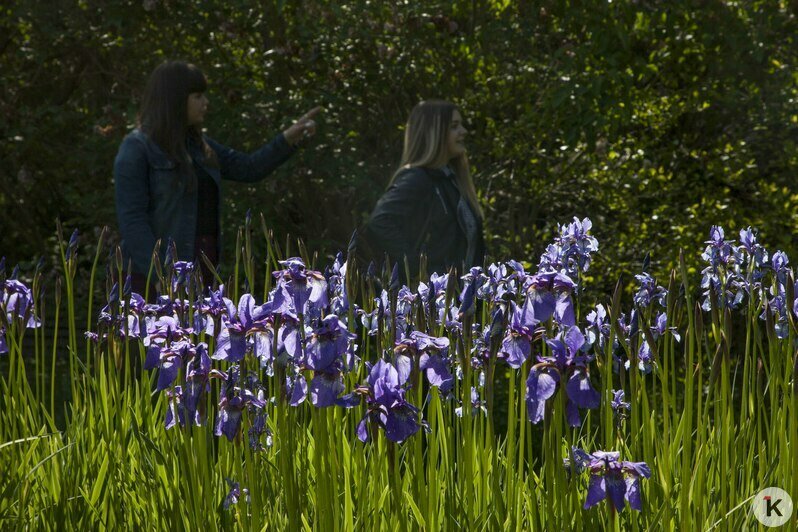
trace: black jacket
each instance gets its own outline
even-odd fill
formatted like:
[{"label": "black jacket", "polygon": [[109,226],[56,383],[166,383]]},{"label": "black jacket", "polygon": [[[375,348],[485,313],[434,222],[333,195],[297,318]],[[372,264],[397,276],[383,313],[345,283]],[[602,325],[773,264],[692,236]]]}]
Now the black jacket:
[{"label": "black jacket", "polygon": [[[420,254],[425,253],[427,257],[427,273],[444,273],[454,266],[462,273],[465,268],[482,264],[484,257],[484,246],[482,222],[472,211],[461,195],[452,175],[448,175],[441,170],[416,167],[402,170],[397,176],[378,202],[363,230],[364,235],[372,251],[382,258],[386,252],[392,263],[399,262],[400,270],[404,275],[404,257],[407,256],[412,279],[418,277]],[[472,231],[473,235],[472,264],[465,264],[469,248],[466,214],[462,211],[467,208],[472,220],[476,222],[476,231]]]}]

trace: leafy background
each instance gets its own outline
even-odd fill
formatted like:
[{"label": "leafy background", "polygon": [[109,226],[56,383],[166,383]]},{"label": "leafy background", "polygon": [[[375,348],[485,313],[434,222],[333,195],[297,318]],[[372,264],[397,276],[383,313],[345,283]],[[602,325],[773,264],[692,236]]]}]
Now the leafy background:
[{"label": "leafy background", "polygon": [[240,149],[254,149],[315,104],[326,106],[315,142],[264,181],[252,187],[228,183],[224,190],[225,266],[229,269],[234,254],[235,230],[248,209],[262,213],[279,238],[299,237],[323,256],[344,248],[353,229],[367,216],[399,161],[403,124],[411,107],[422,98],[441,97],[460,103],[470,131],[469,150],[477,187],[486,208],[489,249],[494,258],[517,258],[533,266],[558,223],[589,215],[602,248],[586,285],[606,295],[620,273],[629,281],[650,251],[652,272],[664,276],[685,248],[689,265],[698,267],[698,251],[712,224],[722,224],[730,237],[747,225],[757,226],[767,247],[793,252],[798,200],[795,170],[798,166],[798,55],[798,1],[495,1],[397,2],[356,0],[347,2],[120,0],[41,3],[33,0],[13,0],[0,7],[0,253],[26,267],[54,255],[56,216],[69,228],[77,227],[90,247],[105,224],[116,242],[112,166],[120,141],[133,124],[144,82],[154,67],[168,57],[196,62],[209,76],[211,107],[206,127],[211,137]]}]

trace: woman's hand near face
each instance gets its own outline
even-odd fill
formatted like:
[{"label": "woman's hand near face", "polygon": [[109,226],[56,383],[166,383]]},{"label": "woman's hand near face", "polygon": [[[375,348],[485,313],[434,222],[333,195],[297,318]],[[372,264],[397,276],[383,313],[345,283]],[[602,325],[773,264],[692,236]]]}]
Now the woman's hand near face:
[{"label": "woman's hand near face", "polygon": [[306,139],[315,135],[317,126],[313,118],[317,114],[323,109],[320,105],[312,109],[297,120],[287,129],[283,133],[288,143],[295,146]]}]

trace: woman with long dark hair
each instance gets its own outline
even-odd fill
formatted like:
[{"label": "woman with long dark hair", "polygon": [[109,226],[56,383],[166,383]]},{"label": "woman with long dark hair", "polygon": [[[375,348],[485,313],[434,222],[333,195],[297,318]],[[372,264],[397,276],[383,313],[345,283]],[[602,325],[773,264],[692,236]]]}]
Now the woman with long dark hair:
[{"label": "woman with long dark hair", "polygon": [[[316,125],[312,118],[321,108],[313,109],[272,140],[251,154],[242,153],[217,143],[202,133],[202,126],[208,104],[206,78],[197,66],[181,61],[167,61],[158,66],[151,75],[145,90],[135,130],[126,136],[119,149],[114,166],[116,208],[125,261],[132,260],[134,289],[144,294],[146,276],[151,270],[151,260],[156,242],[160,240],[160,257],[163,261],[168,240],[174,243],[178,260],[195,261],[204,252],[214,265],[218,263],[220,250],[221,179],[245,182],[258,182],[290,157],[302,140],[315,134]],[[206,271],[205,283],[210,282]]]},{"label": "woman with long dark hair", "polygon": [[437,100],[421,101],[414,107],[406,124],[402,160],[386,191],[380,199],[358,239],[378,258],[387,254],[392,263],[398,263],[404,278],[406,258],[411,278],[418,277],[420,254],[427,256],[427,273],[443,273],[455,266],[460,273],[473,266],[481,265],[484,259],[483,216],[472,180],[464,141],[467,133],[459,110],[453,103]]}]

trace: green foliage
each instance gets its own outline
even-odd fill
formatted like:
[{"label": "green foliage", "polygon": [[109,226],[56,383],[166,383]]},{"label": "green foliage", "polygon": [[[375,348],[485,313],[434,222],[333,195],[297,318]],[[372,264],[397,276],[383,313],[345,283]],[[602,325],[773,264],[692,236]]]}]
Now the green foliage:
[{"label": "green foliage", "polygon": [[[26,328],[26,319],[0,312],[8,349],[0,361],[0,530],[115,529],[200,530],[451,530],[746,530],[756,526],[750,503],[759,489],[775,485],[798,497],[798,451],[798,367],[794,350],[797,330],[794,313],[770,312],[768,287],[778,285],[771,271],[732,314],[727,309],[703,311],[691,294],[696,279],[680,260],[680,275],[672,272],[664,305],[668,325],[678,329],[680,339],[669,333],[655,340],[649,329],[660,306],[639,307],[639,331],[630,335],[612,326],[605,345],[619,341],[616,355],[630,361],[630,371],[613,369],[611,349],[591,348],[590,379],[602,396],[601,407],[585,412],[581,427],[566,427],[564,385],[548,403],[542,424],[528,423],[525,400],[531,360],[515,371],[502,364],[493,384],[508,390],[505,412],[492,408],[490,383],[482,390],[486,408],[472,404],[469,392],[482,368],[472,363],[472,336],[444,332],[462,371],[449,399],[415,385],[405,392],[430,427],[395,445],[375,426],[369,445],[354,436],[365,406],[316,408],[307,402],[290,408],[285,395],[285,366],[276,365],[272,376],[248,354],[240,366],[256,372],[264,387],[272,444],[253,451],[246,431],[253,426],[252,412],[242,412],[242,430],[232,442],[213,433],[220,383],[216,378],[198,407],[208,415],[205,424],[164,428],[168,392],[154,392],[156,372],[138,372],[146,357],[142,340],[125,341],[115,324],[97,323],[98,342],[90,342],[85,352],[75,348],[74,332],[85,311],[93,324],[93,311],[75,304],[74,281],[78,267],[77,250],[58,237],[64,275],[59,275],[55,295],[55,322],[63,302],[68,324],[70,402],[58,404],[53,387],[58,374],[47,367],[50,352],[54,368],[58,342],[44,327]],[[616,512],[605,502],[583,510],[590,474],[563,467],[575,446],[591,452],[617,449],[623,459],[647,462],[653,475],[641,483],[642,510]],[[366,380],[365,363],[393,353],[393,347],[366,333],[350,310],[347,324],[358,337],[360,362],[344,378],[347,391]],[[47,325],[50,297],[42,289],[43,272],[37,272],[31,286],[37,318]],[[637,370],[637,345],[646,338],[657,368],[649,374]],[[630,406],[629,416],[617,417],[610,404],[615,389],[625,390]],[[607,304],[609,323],[616,324],[624,308],[618,291]],[[224,508],[229,480],[240,483],[242,493],[237,504]],[[542,336],[535,335],[533,354],[551,355]],[[248,251],[234,270],[245,276],[253,259]],[[491,320],[487,303],[473,319],[481,325]],[[198,331],[191,341],[206,341],[214,352],[214,337]],[[788,272],[787,302],[794,300],[793,271]],[[500,415],[507,418],[506,433],[494,430]],[[35,336],[32,353],[24,349],[24,335]],[[491,349],[488,376],[497,363],[496,351]],[[350,286],[363,286],[366,282],[352,274]],[[779,320],[786,326],[784,339],[776,334]],[[118,301],[109,305],[111,314],[122,311]],[[786,526],[796,530],[798,512]],[[552,335],[551,321],[540,326]],[[274,242],[255,240],[272,250]],[[56,422],[60,410],[66,414],[63,423]],[[269,264],[283,257],[268,255]]]},{"label": "green foliage", "polygon": [[[668,272],[679,247],[695,249],[713,223],[735,229],[754,224],[774,247],[795,252],[791,231],[798,221],[798,191],[793,174],[798,162],[797,3],[784,0],[763,2],[565,1],[330,2],[142,0],[62,2],[49,9],[29,0],[16,0],[0,9],[0,161],[0,251],[13,263],[51,252],[54,216],[90,235],[104,225],[115,226],[111,168],[117,145],[134,122],[139,95],[148,73],[165,58],[186,58],[201,66],[211,80],[208,131],[214,138],[242,149],[255,148],[315,104],[326,108],[317,140],[265,182],[254,186],[226,184],[223,228],[235,228],[247,210],[262,211],[278,235],[301,236],[311,249],[333,252],[344,247],[352,230],[372,208],[400,157],[402,123],[418,99],[441,96],[461,103],[470,131],[470,157],[488,218],[488,241],[492,255],[535,262],[555,222],[591,215],[606,252],[594,265],[595,287],[607,291],[607,279],[637,271],[645,252],[652,251],[654,273]],[[229,229],[224,240],[226,264],[233,262],[235,237]]]}]

